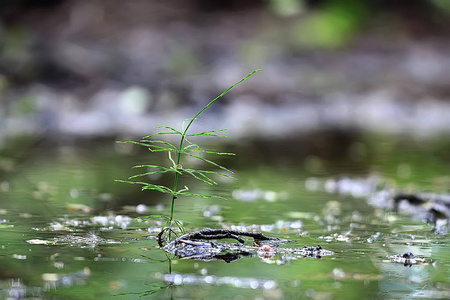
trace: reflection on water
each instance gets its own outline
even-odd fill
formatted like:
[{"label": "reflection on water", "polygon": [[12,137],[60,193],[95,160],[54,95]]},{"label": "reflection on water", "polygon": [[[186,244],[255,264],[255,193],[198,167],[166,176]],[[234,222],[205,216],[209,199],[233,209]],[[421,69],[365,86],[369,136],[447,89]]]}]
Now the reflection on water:
[{"label": "reflection on water", "polygon": [[47,292],[52,291],[56,291],[57,289],[70,287],[74,285],[85,285],[91,273],[89,268],[85,267],[84,269],[70,274],[48,273],[43,273],[41,278],[44,283],[42,287],[30,287],[23,283],[20,278],[11,278],[6,286],[2,286],[2,289],[0,295],[4,299],[14,299],[37,298],[41,298]]},{"label": "reflection on water", "polygon": [[223,277],[219,277],[208,275],[202,276],[204,275],[186,274],[171,273],[165,274],[162,278],[167,284],[182,285],[227,285],[238,288],[262,289],[267,290],[275,289],[277,285],[276,281],[272,280],[268,280],[253,278],[232,277],[228,276]]},{"label": "reflection on water", "polygon": [[[277,248],[251,245],[251,240],[245,241],[250,254],[228,264],[221,260],[207,261],[177,259],[157,247],[156,235],[164,223],[158,219],[143,219],[148,214],[166,214],[169,202],[158,194],[138,192],[131,187],[114,183],[114,179],[127,177],[130,165],[148,160],[145,152],[129,156],[116,153],[113,147],[100,145],[62,150],[37,148],[32,155],[9,161],[15,166],[10,172],[1,168],[0,189],[0,298],[109,299],[114,295],[119,299],[133,299],[139,296],[157,299],[187,298],[192,299],[288,299],[309,298],[313,299],[418,298],[448,298],[450,287],[450,266],[447,205],[449,175],[447,158],[450,151],[445,141],[424,143],[371,136],[326,150],[311,140],[300,149],[296,143],[283,143],[283,154],[277,154],[280,144],[246,144],[236,150],[236,161],[231,162],[240,181],[222,183],[217,187],[191,185],[192,189],[222,196],[228,199],[178,199],[175,212],[189,232],[207,228],[260,232],[264,235],[290,241]],[[300,249],[318,245],[335,253],[318,259],[293,255],[279,248]],[[355,143],[366,149],[363,155],[355,155]],[[436,218],[427,218],[431,211]],[[236,241],[226,240],[231,246]]]}]

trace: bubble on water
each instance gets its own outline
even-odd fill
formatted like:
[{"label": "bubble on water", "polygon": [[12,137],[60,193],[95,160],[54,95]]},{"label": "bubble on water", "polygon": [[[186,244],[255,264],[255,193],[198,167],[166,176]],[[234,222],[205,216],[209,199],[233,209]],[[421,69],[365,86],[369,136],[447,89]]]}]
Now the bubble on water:
[{"label": "bubble on water", "polygon": [[332,179],[327,179],[324,186],[325,190],[329,193],[333,193],[336,192],[337,188],[337,184],[336,180]]},{"label": "bubble on water", "polygon": [[95,224],[99,224],[103,226],[109,225],[108,224],[109,222],[108,217],[104,216],[94,216],[92,219]]},{"label": "bubble on water", "polygon": [[147,210],[147,206],[143,204],[140,204],[136,206],[136,212],[140,214],[142,214],[146,212]]},{"label": "bubble on water", "polygon": [[275,225],[261,225],[260,228],[262,231],[271,232],[273,230],[274,226]]},{"label": "bubble on water", "polygon": [[204,279],[205,283],[210,284],[212,284],[214,281],[214,277],[212,276],[206,276]]},{"label": "bubble on water", "polygon": [[276,287],[276,282],[272,280],[269,280],[265,282],[264,281],[263,288],[267,290],[269,289],[272,289]]},{"label": "bubble on water", "polygon": [[345,273],[342,269],[338,268],[334,268],[336,269],[333,269],[332,274],[335,279],[343,279],[345,277]]},{"label": "bubble on water", "polygon": [[253,289],[257,289],[259,286],[259,282],[256,280],[251,280],[250,284],[250,288]]},{"label": "bubble on water", "polygon": [[267,191],[265,192],[264,193],[264,197],[263,195],[264,200],[265,200],[269,202],[275,202],[277,199],[277,193],[273,191]]},{"label": "bubble on water", "polygon": [[242,287],[242,283],[240,279],[238,278],[232,278],[231,282],[233,286],[240,288],[238,287]]},{"label": "bubble on water", "polygon": [[213,206],[209,206],[204,209],[203,210],[203,216],[209,218],[210,218],[220,213],[221,209],[219,205],[211,205]]},{"label": "bubble on water", "polygon": [[79,189],[71,189],[70,192],[69,191],[71,197],[74,198],[78,198],[80,194],[78,190]]},{"label": "bubble on water", "polygon": [[10,184],[8,183],[10,182],[4,181],[0,183],[0,190],[4,192],[10,191],[9,190]]},{"label": "bubble on water", "polygon": [[238,200],[240,200],[246,202],[252,202],[258,200],[264,200],[268,202],[274,202],[278,200],[287,198],[287,194],[284,192],[278,192],[270,190],[255,189],[249,190],[241,189],[237,189],[232,192],[232,197]]},{"label": "bubble on water", "polygon": [[302,222],[299,220],[291,222],[289,227],[292,229],[300,229],[302,226]]},{"label": "bubble on water", "polygon": [[260,196],[260,191],[258,190],[234,190],[232,193],[232,197],[238,200],[249,202],[254,201]]},{"label": "bubble on water", "polygon": [[173,279],[173,284],[175,285],[179,285],[183,283],[183,277],[182,275],[178,275],[178,274],[174,276]]},{"label": "bubble on water", "polygon": [[[177,285],[183,284],[188,285],[202,285],[206,284],[211,285],[227,285],[239,288],[261,289],[268,290],[274,289],[277,285],[274,280],[259,279],[255,278],[239,277],[233,277],[229,276],[219,277],[208,275],[204,276],[200,276],[193,274],[183,274],[171,273],[163,276],[166,283]],[[157,278],[163,277],[162,275],[158,273]]]}]

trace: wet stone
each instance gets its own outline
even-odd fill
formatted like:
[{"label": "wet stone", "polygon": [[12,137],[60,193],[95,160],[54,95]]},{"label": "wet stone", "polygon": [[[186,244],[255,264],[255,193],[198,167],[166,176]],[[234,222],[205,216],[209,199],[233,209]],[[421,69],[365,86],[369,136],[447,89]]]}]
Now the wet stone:
[{"label": "wet stone", "polygon": [[[258,232],[247,232],[219,229],[221,230],[206,229],[186,234],[178,238],[164,246],[162,249],[183,259],[192,259],[205,261],[220,260],[231,262],[239,259],[243,257],[250,257],[257,256],[263,259],[269,259],[277,254],[290,255],[300,257],[310,257],[319,259],[323,256],[334,255],[332,251],[326,250],[319,246],[314,247],[292,248],[284,248],[279,246],[289,241],[271,237],[267,237]],[[239,236],[253,237],[254,240],[252,245],[245,245],[245,240]],[[237,239],[239,243],[220,242],[217,240],[227,239]]]},{"label": "wet stone", "polygon": [[391,262],[404,264],[404,266],[411,267],[412,265],[419,264],[424,264],[428,263],[426,259],[417,257],[412,253],[410,252],[406,252],[406,253],[389,256],[387,257],[389,258]]}]

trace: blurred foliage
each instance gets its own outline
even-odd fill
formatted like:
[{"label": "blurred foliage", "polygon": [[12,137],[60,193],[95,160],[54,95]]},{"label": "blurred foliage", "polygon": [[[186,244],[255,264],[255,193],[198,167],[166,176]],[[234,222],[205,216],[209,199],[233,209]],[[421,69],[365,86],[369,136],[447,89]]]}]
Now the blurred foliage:
[{"label": "blurred foliage", "polygon": [[284,16],[292,16],[300,13],[304,11],[305,7],[305,3],[304,0],[268,0],[268,5],[277,15]]},{"label": "blurred foliage", "polygon": [[360,27],[367,15],[366,8],[360,1],[346,0],[336,2],[331,2],[323,7],[321,10],[314,11],[305,18],[299,19],[293,28],[291,35],[293,41],[298,43],[298,45],[308,48],[322,48],[331,49],[346,45],[351,39]]},{"label": "blurred foliage", "polygon": [[448,15],[449,13],[450,15],[450,1],[446,0],[432,0],[432,2],[436,7],[437,8],[444,13]]},{"label": "blurred foliage", "polygon": [[[205,65],[204,59],[215,56],[208,47],[203,45],[195,26],[206,32],[213,26],[207,25],[216,16],[221,19],[225,15],[240,14],[255,11],[270,11],[260,19],[254,18],[251,22],[264,27],[263,39],[273,41],[273,46],[264,45],[265,50],[251,45],[251,41],[259,39],[258,35],[247,39],[244,51],[252,54],[245,56],[257,61],[271,54],[277,47],[290,46],[296,49],[338,49],[345,46],[369,25],[378,26],[386,20],[392,21],[398,19],[402,22],[425,23],[442,22],[450,11],[450,2],[445,0],[389,1],[351,0],[258,0],[242,2],[237,0],[221,1],[189,0],[183,4],[186,9],[173,20],[173,9],[179,5],[174,1],[168,1],[163,4],[162,12],[167,14],[167,21],[159,28],[150,23],[156,31],[171,34],[171,24],[178,22],[187,24],[186,35],[195,39],[195,45],[179,41],[185,38],[176,35],[168,45],[157,45],[167,49],[158,55],[157,50],[147,54],[161,63],[163,69],[173,76],[196,73]],[[0,5],[0,32],[2,32],[0,65],[8,76],[21,80],[47,80],[53,83],[61,81],[86,83],[96,77],[121,77],[127,75],[127,70],[122,70],[127,59],[101,48],[111,42],[109,49],[121,48],[113,43],[115,35],[126,35],[132,30],[124,20],[117,18],[114,14],[122,14],[139,26],[146,27],[148,20],[132,13],[133,2],[139,3],[139,8],[147,11],[151,14],[159,6],[150,1],[144,4],[132,0],[129,7],[120,1],[98,1],[96,8],[104,10],[111,18],[100,20],[92,29],[88,23],[83,27],[77,28],[75,20],[78,9],[89,9],[75,1],[54,0],[38,1],[20,0],[22,1],[3,1]],[[67,61],[67,57],[61,56],[65,51],[74,50],[86,50],[80,58],[69,55],[74,61]],[[236,32],[229,35],[217,34],[213,39],[220,43],[220,39],[227,38],[233,46],[233,40],[241,34]],[[54,17],[54,12],[70,15],[72,19],[64,22]],[[47,24],[36,26],[39,17],[46,19]],[[141,66],[147,73],[156,72],[149,67]],[[92,30],[99,36],[90,41]],[[61,35],[52,29],[53,22],[54,27],[65,34]],[[217,26],[227,27],[227,23],[218,22]],[[406,26],[397,26],[394,30],[403,30]],[[390,31],[393,27],[389,24],[383,24]],[[129,47],[139,48],[139,42],[135,46],[131,43]],[[101,51],[105,51],[105,55],[95,55]],[[69,47],[71,43],[80,47]],[[77,22],[84,22],[82,16]],[[236,43],[238,52],[241,46]],[[94,62],[91,67],[89,60]],[[272,26],[265,26],[267,22]]]},{"label": "blurred foliage", "polygon": [[268,6],[275,14],[285,17],[295,16],[296,22],[291,28],[290,38],[296,47],[311,49],[335,49],[347,45],[358,32],[371,24],[375,20],[382,18],[386,15],[392,16],[390,20],[400,20],[404,19],[410,21],[428,23],[432,23],[436,20],[440,19],[444,20],[446,15],[450,12],[450,1],[443,0],[425,1],[414,1],[414,2],[398,0],[397,1],[323,0],[312,1],[300,0],[267,0]]},{"label": "blurred foliage", "polygon": [[27,29],[21,26],[17,26],[5,31],[3,36],[2,47],[2,54],[3,58],[12,61],[19,61],[26,60],[30,56],[29,49],[30,44],[29,33]]}]

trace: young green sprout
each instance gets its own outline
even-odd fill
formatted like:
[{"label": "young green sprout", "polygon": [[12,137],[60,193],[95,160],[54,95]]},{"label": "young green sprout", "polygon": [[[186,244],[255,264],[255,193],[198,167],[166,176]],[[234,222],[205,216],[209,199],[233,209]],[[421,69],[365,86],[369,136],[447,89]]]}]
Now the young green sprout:
[{"label": "young green sprout", "polygon": [[[137,165],[132,168],[147,168],[147,172],[131,176],[126,180],[115,180],[119,182],[142,185],[142,190],[154,190],[171,196],[171,207],[169,216],[157,215],[151,215],[144,219],[162,218],[166,220],[160,232],[159,237],[167,233],[170,241],[171,233],[175,233],[172,228],[174,223],[184,235],[185,230],[181,221],[174,218],[174,214],[175,200],[180,196],[194,196],[203,198],[218,197],[213,195],[192,193],[187,186],[179,189],[179,178],[184,175],[188,175],[204,183],[211,185],[217,185],[217,182],[211,176],[221,176],[229,178],[233,178],[233,172],[209,159],[204,158],[202,155],[206,154],[215,155],[234,155],[234,153],[218,152],[204,149],[189,140],[192,137],[204,136],[219,137],[227,137],[219,134],[227,129],[211,130],[195,133],[188,133],[188,131],[194,121],[209,107],[225,95],[233,88],[260,70],[259,69],[252,72],[237,82],[232,85],[200,110],[194,117],[184,120],[181,127],[181,131],[169,126],[158,126],[157,129],[163,129],[164,131],[149,135],[142,138],[137,141],[127,141],[118,143],[127,143],[134,144],[148,148],[152,152],[167,152],[168,158],[171,164],[170,166],[150,165]],[[139,181],[132,181],[133,179],[156,174],[163,174],[168,173],[173,174],[173,182],[171,186],[160,185]],[[221,171],[206,170],[185,168],[181,165],[182,156],[187,156],[204,162]],[[160,135],[178,135],[180,138],[178,146],[167,141],[153,138]]]}]

